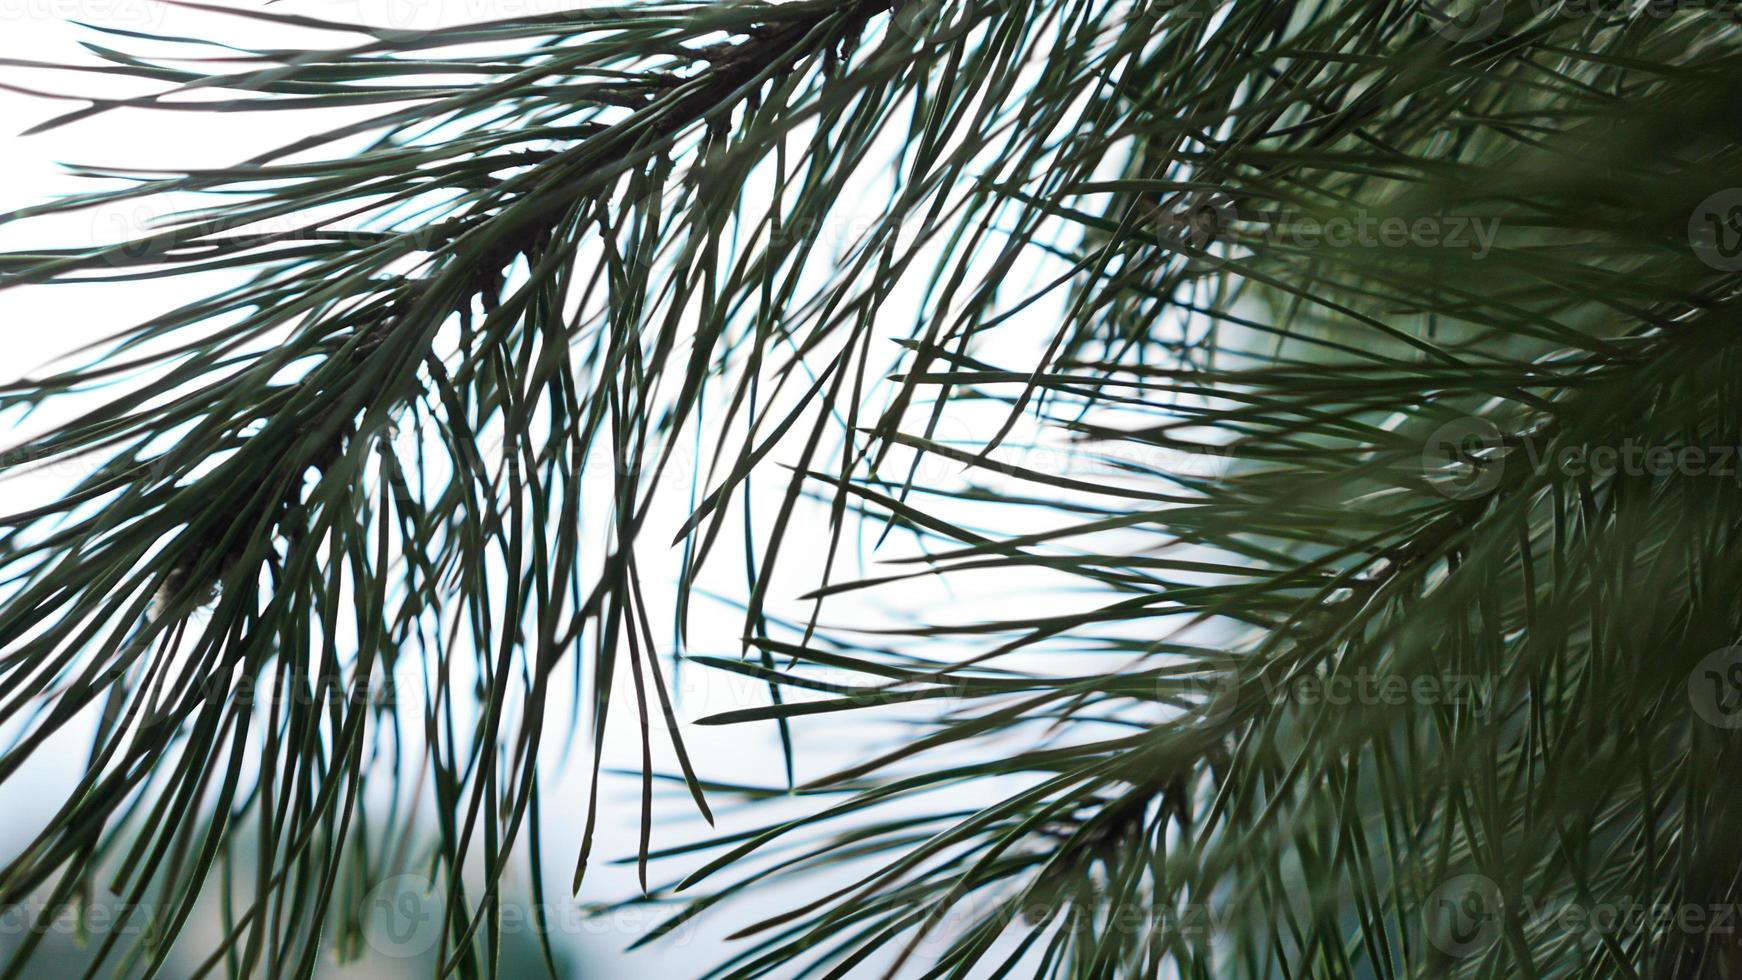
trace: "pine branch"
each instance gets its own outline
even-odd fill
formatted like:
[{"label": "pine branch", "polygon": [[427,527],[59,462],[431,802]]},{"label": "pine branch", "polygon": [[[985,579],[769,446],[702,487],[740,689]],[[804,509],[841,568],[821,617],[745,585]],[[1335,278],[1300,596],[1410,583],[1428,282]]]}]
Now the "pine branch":
[{"label": "pine branch", "polygon": [[[1738,631],[1738,484],[1707,472],[1591,468],[1588,453],[1632,439],[1673,451],[1742,444],[1737,410],[1735,29],[1711,12],[1489,7],[1465,21],[1387,4],[853,3],[642,4],[411,33],[354,28],[268,10],[245,15],[269,26],[340,32],[349,48],[245,51],[156,37],[178,55],[160,63],[98,47],[99,71],[163,90],[81,106],[38,129],[124,112],[382,108],[238,164],[166,176],[81,167],[104,188],[6,216],[10,221],[132,205],[162,212],[129,240],[0,256],[4,287],[187,279],[193,298],[0,390],[0,413],[67,412],[4,458],[9,470],[79,461],[89,472],[0,525],[0,779],[14,782],[88,720],[96,733],[76,788],[0,875],[0,902],[99,903],[103,886],[153,921],[136,947],[118,922],[91,954],[126,970],[312,976],[325,953],[365,953],[371,897],[411,875],[439,975],[499,975],[519,871],[542,904],[546,865],[589,867],[598,821],[616,818],[602,745],[613,708],[639,726],[637,897],[617,907],[677,908],[640,942],[659,943],[696,916],[751,915],[715,975],[1135,976],[1717,975],[1734,966],[1720,938],[1646,920],[1570,935],[1553,912],[1624,904],[1733,903],[1737,856],[1724,846],[1727,652]],[[757,691],[699,720],[766,730],[770,756],[736,779],[694,770],[677,671],[743,678]],[[892,736],[801,780],[806,734],[844,718],[889,721]],[[577,855],[547,850],[539,802],[559,776],[589,779]],[[718,628],[690,633],[691,604],[715,594],[744,619],[719,656]],[[665,785],[721,828],[691,835],[652,817]],[[180,960],[176,939],[216,901],[223,939]],[[760,888],[815,875],[798,908],[761,908]],[[857,596],[907,617],[843,628]],[[1326,699],[1367,677],[1408,696]],[[561,952],[541,920],[535,956],[556,974]],[[654,505],[661,486],[689,492],[675,520]],[[938,604],[937,579],[989,605]],[[16,949],[15,976],[44,941],[34,932]],[[559,670],[574,675],[563,732]]]}]

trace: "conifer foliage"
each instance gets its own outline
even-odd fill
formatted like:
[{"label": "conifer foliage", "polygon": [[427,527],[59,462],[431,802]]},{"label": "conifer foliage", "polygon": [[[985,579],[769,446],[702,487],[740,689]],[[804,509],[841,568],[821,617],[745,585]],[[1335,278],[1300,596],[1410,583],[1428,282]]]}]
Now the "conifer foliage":
[{"label": "conifer foliage", "polygon": [[[330,44],[295,49],[117,31],[75,70],[133,79],[137,97],[82,101],[38,130],[146,112],[271,113],[287,136],[277,151],[174,173],[137,171],[118,145],[82,194],[2,216],[8,223],[144,203],[158,218],[132,236],[0,256],[0,289],[185,279],[185,299],[0,390],[0,420],[56,419],[5,447],[8,472],[78,464],[76,482],[0,523],[0,782],[16,793],[31,761],[84,732],[78,784],[0,871],[0,904],[148,909],[142,929],[92,929],[93,972],[312,977],[330,957],[363,956],[368,896],[411,867],[438,897],[437,974],[501,976],[505,905],[563,893],[657,912],[647,945],[714,915],[751,915],[721,954],[718,976],[1110,977],[1742,977],[1738,767],[1742,765],[1742,342],[1742,17],[1732,3],[1318,0],[819,0],[652,3],[525,13],[427,32],[335,23],[286,4],[233,7],[249,35],[317,30]],[[938,605],[844,625],[830,611],[923,583],[941,592],[989,581],[1011,590],[985,617]],[[639,819],[639,895],[592,894],[596,827]],[[692,764],[694,739],[719,724],[766,729],[771,756],[731,773]],[[824,774],[806,769],[806,733],[885,720],[884,735]],[[686,718],[679,675],[741,678],[758,697]],[[611,717],[639,727],[641,771],[614,775],[599,761]],[[592,787],[584,812],[541,808],[541,787],[570,770]],[[723,588],[739,630],[692,628]],[[27,975],[43,932],[13,942],[8,977]],[[687,504],[674,529],[658,513],[672,486]],[[552,929],[537,923],[545,969],[560,972]],[[550,851],[553,820],[580,846]]]}]

